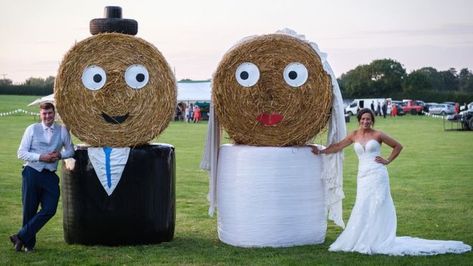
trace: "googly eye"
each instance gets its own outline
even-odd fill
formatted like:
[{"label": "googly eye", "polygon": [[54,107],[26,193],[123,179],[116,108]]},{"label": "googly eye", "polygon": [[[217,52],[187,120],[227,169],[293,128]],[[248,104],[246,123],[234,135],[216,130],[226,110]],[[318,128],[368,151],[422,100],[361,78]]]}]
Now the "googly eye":
[{"label": "googly eye", "polygon": [[292,87],[298,87],[302,85],[307,81],[308,77],[308,71],[306,67],[302,64],[297,62],[295,62],[288,64],[285,68],[283,74],[285,82]]},{"label": "googly eye", "polygon": [[128,86],[136,90],[143,88],[148,83],[149,79],[149,75],[147,69],[143,65],[135,64],[130,66],[129,66],[125,72],[125,80]]},{"label": "googly eye", "polygon": [[258,67],[254,64],[249,62],[245,62],[245,63],[240,64],[237,69],[235,74],[237,82],[242,86],[245,87],[249,87],[253,86],[258,82],[260,75],[260,73]]},{"label": "googly eye", "polygon": [[90,65],[84,69],[81,79],[84,86],[88,89],[94,91],[101,89],[105,84],[106,82],[106,74],[104,70],[100,67],[95,65]]}]

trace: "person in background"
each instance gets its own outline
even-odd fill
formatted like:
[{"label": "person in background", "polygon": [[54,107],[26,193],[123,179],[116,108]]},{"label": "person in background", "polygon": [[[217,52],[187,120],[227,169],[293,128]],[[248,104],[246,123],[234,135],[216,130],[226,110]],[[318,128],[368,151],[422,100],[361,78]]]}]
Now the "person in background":
[{"label": "person in background", "polygon": [[[41,123],[36,123],[29,126],[24,132],[18,152],[18,158],[26,161],[22,173],[22,192],[23,214],[23,225],[19,232],[10,236],[10,240],[13,246],[16,251],[22,251],[24,246],[25,253],[33,251],[36,243],[36,235],[41,228],[55,215],[58,203],[60,193],[59,186],[59,179],[55,172],[57,168],[59,160],[72,157],[74,153],[74,149],[69,132],[64,126],[55,123],[55,108],[53,104],[49,103],[44,103],[40,105],[40,113]],[[39,205],[41,205],[41,210],[38,212]]]},{"label": "person in background", "polygon": [[465,111],[466,110],[468,109],[468,106],[466,102],[465,102],[463,106],[462,105],[461,110]]},{"label": "person in background", "polygon": [[182,115],[182,111],[179,105],[176,105],[175,113],[175,117],[174,120],[176,121],[180,121]]},{"label": "person in background", "polygon": [[387,103],[385,100],[382,105],[382,108],[383,118],[386,118],[387,112]]},{"label": "person in background", "polygon": [[186,109],[186,122],[189,123],[192,121],[193,121],[193,104],[191,103]]},{"label": "person in background", "polygon": [[195,105],[194,108],[193,113],[194,111],[194,123],[198,123],[200,121],[201,117],[201,111],[199,106],[197,105]]},{"label": "person in background", "polygon": [[396,117],[397,115],[397,105],[393,103],[392,106],[391,115],[392,117]]}]

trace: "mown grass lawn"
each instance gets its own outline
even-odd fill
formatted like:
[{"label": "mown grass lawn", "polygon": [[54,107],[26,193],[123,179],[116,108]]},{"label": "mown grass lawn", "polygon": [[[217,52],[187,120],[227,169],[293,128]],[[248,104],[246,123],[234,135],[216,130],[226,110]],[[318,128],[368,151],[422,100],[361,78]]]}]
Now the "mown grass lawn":
[{"label": "mown grass lawn", "polygon": [[[18,230],[21,223],[21,162],[15,156],[24,128],[35,120],[32,116],[0,116],[1,137],[0,142],[0,264],[12,265],[25,264],[78,264],[82,265],[123,264],[226,264],[257,265],[261,264],[320,265],[348,264],[385,265],[472,265],[473,253],[458,255],[441,255],[430,257],[410,257],[370,256],[347,253],[332,253],[327,251],[328,247],[340,233],[340,229],[329,223],[325,244],[287,248],[267,248],[251,249],[232,247],[218,241],[216,217],[207,217],[207,174],[199,169],[199,164],[206,132],[206,124],[188,124],[174,121],[157,141],[172,144],[176,147],[177,175],[176,195],[177,200],[175,237],[172,242],[153,245],[114,247],[69,245],[64,242],[62,228],[62,208],[61,203],[56,215],[41,231],[38,236],[37,252],[33,254],[15,253],[7,237]],[[473,245],[473,132],[443,131],[442,120],[428,117],[405,116],[394,118],[378,118],[375,127],[398,139],[405,147],[398,159],[389,166],[392,193],[397,210],[398,220],[398,234],[434,239],[449,239],[460,240]],[[344,216],[346,222],[354,202],[356,182],[357,159],[352,149],[346,149],[345,154],[345,171],[344,188],[346,196],[344,203]],[[36,96],[0,96],[0,113],[20,108],[35,111],[37,107],[26,107]],[[349,130],[353,130],[357,125],[353,118],[348,124]],[[319,144],[324,142],[322,136],[315,139]],[[383,147],[383,151],[386,155],[390,150]]]}]

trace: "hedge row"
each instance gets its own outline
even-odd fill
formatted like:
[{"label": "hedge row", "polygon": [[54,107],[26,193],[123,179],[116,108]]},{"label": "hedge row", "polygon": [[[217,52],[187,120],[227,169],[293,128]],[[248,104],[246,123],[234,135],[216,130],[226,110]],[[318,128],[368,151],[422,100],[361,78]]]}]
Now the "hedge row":
[{"label": "hedge row", "polygon": [[24,85],[2,85],[4,86],[0,86],[0,94],[5,95],[32,95],[43,96],[48,95],[53,93],[53,86],[43,87],[32,86]]}]

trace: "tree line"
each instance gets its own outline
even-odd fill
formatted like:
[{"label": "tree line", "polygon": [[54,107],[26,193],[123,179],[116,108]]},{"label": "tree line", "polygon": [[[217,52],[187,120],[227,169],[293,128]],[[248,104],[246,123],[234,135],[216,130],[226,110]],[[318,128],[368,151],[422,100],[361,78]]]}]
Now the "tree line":
[{"label": "tree line", "polygon": [[372,61],[369,65],[360,65],[346,73],[342,74],[338,81],[344,98],[385,97],[389,97],[395,99],[403,99],[408,98],[434,102],[451,101],[460,102],[460,103],[473,101],[473,73],[467,68],[463,68],[458,73],[454,67],[444,71],[439,71],[432,67],[426,67],[407,73],[401,63],[391,59],[380,59]]},{"label": "tree line", "polygon": [[[344,74],[338,79],[342,94],[344,98],[376,98],[389,97],[395,99],[404,99],[408,98],[434,102],[453,101],[462,103],[473,101],[473,72],[467,68],[463,68],[458,72],[454,67],[444,71],[439,71],[432,67],[424,67],[408,73],[401,63],[391,59],[377,59],[366,65],[360,65]],[[19,85],[14,85],[10,79],[0,79],[0,94],[29,95],[48,95],[53,93],[54,82],[55,78],[50,76],[45,79],[32,77],[28,79],[23,83]]]},{"label": "tree line", "polygon": [[41,78],[32,77],[28,79],[24,82],[18,85],[13,84],[12,80],[8,79],[0,79],[0,94],[15,95],[32,95],[43,96],[48,95],[53,93],[55,77],[50,76],[45,79]]}]

